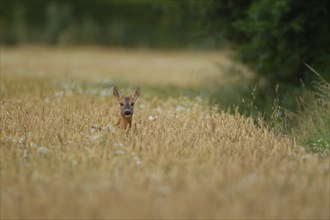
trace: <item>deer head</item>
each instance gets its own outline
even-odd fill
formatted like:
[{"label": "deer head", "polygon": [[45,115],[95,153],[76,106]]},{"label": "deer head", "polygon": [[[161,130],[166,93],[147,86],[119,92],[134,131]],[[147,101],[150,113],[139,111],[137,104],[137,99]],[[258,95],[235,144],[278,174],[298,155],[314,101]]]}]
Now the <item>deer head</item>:
[{"label": "deer head", "polygon": [[113,88],[113,93],[115,97],[118,101],[120,105],[120,117],[117,124],[118,126],[122,126],[125,129],[127,129],[127,127],[131,127],[134,108],[135,103],[138,98],[140,94],[141,89],[139,88],[135,89],[132,95],[130,96],[122,96],[118,88],[116,87]]}]

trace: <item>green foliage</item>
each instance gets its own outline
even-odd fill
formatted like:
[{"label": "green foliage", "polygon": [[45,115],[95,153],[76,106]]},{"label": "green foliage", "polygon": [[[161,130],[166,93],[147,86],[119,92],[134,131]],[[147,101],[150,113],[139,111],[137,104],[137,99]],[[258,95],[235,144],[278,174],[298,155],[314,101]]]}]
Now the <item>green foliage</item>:
[{"label": "green foliage", "polygon": [[317,66],[321,72],[323,72],[325,78],[330,79],[330,55],[329,51],[330,45],[330,1],[303,1],[281,0],[274,1],[268,0],[262,1],[253,1],[247,12],[247,16],[243,19],[238,19],[234,24],[242,33],[246,38],[245,42],[239,46],[239,53],[242,60],[247,63],[258,73],[275,83],[284,82],[291,84],[300,84],[300,80],[310,81],[311,75],[305,67],[303,63],[307,63],[313,66]]},{"label": "green foliage", "polygon": [[[226,107],[231,106],[238,106],[242,114],[256,116],[260,110],[267,119],[271,127],[282,127],[278,130],[290,130],[295,121],[285,119],[288,112],[297,112],[298,108],[297,97],[302,97],[307,94],[311,88],[311,82],[317,80],[316,75],[312,73],[305,67],[305,63],[317,67],[325,80],[330,80],[330,1],[314,1],[302,0],[298,1],[288,0],[270,0],[232,1],[211,1],[209,6],[204,9],[205,13],[201,17],[207,23],[204,27],[215,35],[221,45],[225,39],[229,40],[230,44],[237,52],[238,58],[256,72],[257,78],[252,81],[242,80],[244,85],[225,85],[215,91],[211,97],[211,102]],[[229,71],[228,75],[235,75],[235,71]],[[217,37],[220,33],[221,37]]]},{"label": "green foliage", "polygon": [[204,31],[211,33],[218,42],[219,46],[229,41],[230,45],[236,49],[239,58],[258,74],[269,81],[273,86],[279,83],[288,84],[286,86],[296,86],[301,84],[301,80],[307,83],[312,81],[316,78],[305,68],[304,63],[317,67],[325,79],[330,80],[330,37],[330,1],[324,0],[313,1],[307,0],[301,0],[297,1],[291,0],[265,0],[235,1],[229,0],[227,1],[208,1],[209,5],[204,5],[203,10],[200,11]]},{"label": "green foliage", "polygon": [[191,9],[194,4],[190,1],[175,2],[171,1],[108,1],[72,0],[58,1],[52,0],[48,1],[38,0],[1,0],[1,8],[0,19],[2,28],[1,35],[1,44],[8,44],[31,43],[35,42],[56,45],[60,44],[69,45],[80,45],[84,44],[103,45],[111,45],[125,47],[180,47],[189,45],[193,40],[194,33],[197,33],[194,27],[195,17],[195,12]]},{"label": "green foliage", "polygon": [[[314,85],[314,90],[311,95],[311,96],[305,99],[301,99],[300,102],[301,109],[298,115],[298,122],[295,131],[297,133],[298,139],[308,150],[314,153],[326,154],[330,154],[330,83],[325,80],[321,78],[319,81],[313,83]],[[318,75],[319,75],[315,70],[310,69]]]}]

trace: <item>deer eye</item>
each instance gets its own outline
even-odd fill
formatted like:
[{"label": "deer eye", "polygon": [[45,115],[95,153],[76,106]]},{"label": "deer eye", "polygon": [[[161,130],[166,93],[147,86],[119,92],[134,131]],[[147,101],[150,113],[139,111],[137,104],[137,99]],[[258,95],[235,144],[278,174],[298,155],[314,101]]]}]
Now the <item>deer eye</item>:
[{"label": "deer eye", "polygon": [[122,103],[119,104],[122,106],[124,106],[124,104]]},{"label": "deer eye", "polygon": [[134,103],[131,103],[131,106],[134,106]]}]

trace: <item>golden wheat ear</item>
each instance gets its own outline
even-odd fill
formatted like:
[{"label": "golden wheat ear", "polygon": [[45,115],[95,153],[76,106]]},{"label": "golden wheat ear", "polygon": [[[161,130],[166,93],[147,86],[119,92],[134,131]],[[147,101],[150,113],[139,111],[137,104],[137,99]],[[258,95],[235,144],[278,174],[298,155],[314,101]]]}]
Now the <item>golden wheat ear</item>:
[{"label": "golden wheat ear", "polygon": [[119,99],[121,96],[119,89],[116,87],[114,87],[113,90],[113,95],[117,98],[115,99]]},{"label": "golden wheat ear", "polygon": [[140,96],[141,90],[140,86],[139,88],[138,86],[134,91],[132,97],[136,99]]}]

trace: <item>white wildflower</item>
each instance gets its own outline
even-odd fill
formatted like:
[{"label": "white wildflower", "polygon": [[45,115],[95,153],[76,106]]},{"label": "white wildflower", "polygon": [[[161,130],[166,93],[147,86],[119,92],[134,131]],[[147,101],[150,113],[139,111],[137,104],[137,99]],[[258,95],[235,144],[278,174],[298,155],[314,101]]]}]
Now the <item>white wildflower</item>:
[{"label": "white wildflower", "polygon": [[115,154],[120,155],[122,155],[126,154],[125,151],[121,150],[117,150],[116,149]]},{"label": "white wildflower", "polygon": [[29,157],[29,153],[27,149],[24,149],[23,152],[23,158],[28,159]]},{"label": "white wildflower", "polygon": [[33,142],[30,142],[29,144],[30,148],[35,148],[39,146]]},{"label": "white wildflower", "polygon": [[102,134],[98,133],[95,134],[91,135],[90,136],[90,140],[95,141],[97,141],[101,139],[102,138]]},{"label": "white wildflower", "polygon": [[158,119],[158,116],[149,116],[148,119],[150,121],[154,121]]},{"label": "white wildflower", "polygon": [[91,132],[92,133],[98,132],[102,130],[101,126],[97,124],[93,124],[95,125],[92,125]]},{"label": "white wildflower", "polygon": [[136,156],[133,158],[137,166],[141,165],[142,163],[142,162],[138,156]]},{"label": "white wildflower", "polygon": [[53,94],[57,97],[62,97],[64,94],[64,92],[62,91],[57,91]]},{"label": "white wildflower", "polygon": [[38,146],[37,153],[42,156],[49,154],[47,153],[49,153],[49,149],[47,147],[41,146],[39,148]]},{"label": "white wildflower", "polygon": [[117,130],[116,129],[112,124],[109,124],[105,127],[107,127],[107,130],[114,134],[115,134]]},{"label": "white wildflower", "polygon": [[161,112],[163,111],[161,107],[159,106],[157,106],[156,111],[160,113]]},{"label": "white wildflower", "polygon": [[24,144],[25,142],[25,137],[20,137],[18,140],[19,145],[20,144]]},{"label": "white wildflower", "polygon": [[186,109],[186,108],[182,106],[177,106],[175,110],[179,112],[187,110]]},{"label": "white wildflower", "polygon": [[113,146],[116,147],[123,147],[123,144],[121,143],[114,143]]}]

